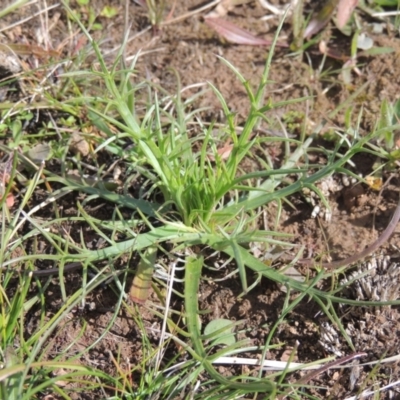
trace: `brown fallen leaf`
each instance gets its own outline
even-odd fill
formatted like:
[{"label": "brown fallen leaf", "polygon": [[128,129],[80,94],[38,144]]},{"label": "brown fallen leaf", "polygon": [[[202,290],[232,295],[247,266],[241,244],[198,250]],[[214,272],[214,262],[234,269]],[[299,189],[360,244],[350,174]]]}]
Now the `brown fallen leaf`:
[{"label": "brown fallen leaf", "polygon": [[349,62],[350,57],[342,53],[337,49],[333,49],[329,48],[326,42],[322,40],[322,41],[319,42],[319,50],[321,53],[326,55],[331,58],[345,62]]},{"label": "brown fallen leaf", "polygon": [[[12,167],[14,158],[14,154],[12,153],[11,153],[7,161],[2,163],[0,163],[0,200],[2,199],[5,194],[6,190],[6,188],[10,180],[11,176]],[[15,201],[15,198],[11,191],[6,195],[5,203],[9,209],[10,208],[14,205]]]},{"label": "brown fallen leaf", "polygon": [[15,198],[13,194],[11,193],[9,193],[6,198],[5,202],[7,206],[9,209],[13,206],[15,202]]},{"label": "brown fallen leaf", "polygon": [[304,38],[309,39],[313,35],[319,32],[329,21],[333,14],[339,0],[328,0],[321,10],[316,16],[312,18],[305,30],[303,36]]},{"label": "brown fallen leaf", "polygon": [[[205,23],[214,30],[221,36],[231,43],[244,45],[263,46],[269,46],[272,44],[272,40],[266,40],[255,36],[247,31],[240,28],[234,24],[223,19],[219,18],[205,17]],[[288,44],[278,43],[275,45],[282,47],[288,47]]]},{"label": "brown fallen leaf", "polygon": [[366,182],[370,188],[376,191],[380,191],[381,190],[383,185],[383,181],[382,177],[372,176],[367,176],[365,179]]},{"label": "brown fallen leaf", "polygon": [[337,25],[339,29],[342,29],[346,24],[350,18],[352,13],[357,5],[358,5],[358,0],[339,0],[337,16]]},{"label": "brown fallen leaf", "polygon": [[[233,147],[231,140],[229,140],[224,144],[225,145],[217,150],[217,154],[219,155],[222,160],[226,160],[228,158],[232,151]],[[215,161],[215,159],[214,155],[209,155],[208,157],[210,161]]]},{"label": "brown fallen leaf", "polygon": [[83,156],[86,157],[90,152],[90,148],[88,143],[84,136],[79,132],[74,131],[71,135],[70,148],[74,153],[79,153]]}]

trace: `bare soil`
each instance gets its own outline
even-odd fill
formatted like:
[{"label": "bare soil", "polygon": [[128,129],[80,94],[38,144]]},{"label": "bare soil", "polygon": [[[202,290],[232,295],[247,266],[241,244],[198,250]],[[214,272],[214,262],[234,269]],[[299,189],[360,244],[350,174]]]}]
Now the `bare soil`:
[{"label": "bare soil", "polygon": [[[233,64],[254,88],[259,83],[268,51],[266,47],[228,44],[204,23],[205,11],[171,24],[169,19],[182,15],[205,4],[194,0],[183,2],[167,2],[163,27],[142,32],[148,26],[147,11],[133,1],[129,6],[130,37],[136,37],[127,43],[126,58],[141,52],[135,67],[139,82],[144,76],[174,94],[178,87],[177,74],[183,88],[197,83],[210,82],[220,91],[240,124],[247,115],[249,104],[245,90],[233,73],[216,56],[221,56]],[[272,111],[269,116],[271,123],[261,128],[280,131],[282,120],[290,134],[298,137],[300,130],[290,116],[299,115],[300,123],[305,119],[310,131],[324,119],[328,120],[325,132],[331,127],[345,127],[345,108],[331,119],[326,117],[366,83],[365,89],[348,106],[352,108],[351,120],[354,124],[361,112],[360,130],[366,134],[373,128],[383,99],[393,102],[398,99],[400,88],[400,41],[398,36],[384,28],[383,34],[370,34],[376,46],[393,47],[395,52],[358,59],[360,74],[352,72],[352,84],[345,84],[339,74],[343,61],[324,59],[315,45],[305,54],[293,56],[288,49],[278,48],[274,56],[269,78],[268,97],[274,102],[306,97],[307,101],[297,103]],[[354,254],[373,242],[388,224],[397,201],[400,182],[397,172],[392,172],[390,183],[377,192],[367,185],[343,188],[330,194],[332,221],[326,222],[322,217],[312,218],[313,206],[300,194],[290,199],[295,208],[285,206],[279,230],[293,235],[292,243],[305,246],[304,258],[329,255],[334,260]],[[223,281],[204,280],[199,295],[200,309],[211,311],[203,316],[203,327],[210,319],[223,318],[242,321],[246,331],[240,335],[251,339],[253,344],[263,346],[271,326],[278,317],[286,294],[274,283],[265,280],[248,294],[239,298],[242,288],[237,275]],[[332,355],[321,334],[328,320],[320,311],[319,307],[305,299],[287,318],[274,337],[273,344],[280,345],[266,355],[268,359],[285,361],[295,351],[294,361],[309,362]],[[400,329],[398,309],[394,307],[380,312],[366,308],[361,315],[338,307],[337,311],[346,328],[350,323],[356,326],[353,341],[355,350],[368,353],[363,362],[398,354]],[[69,345],[71,354],[92,344],[112,318],[117,295],[107,286],[97,289],[86,301],[93,304],[93,310],[76,310],[53,338],[54,345],[48,357]],[[123,360],[119,366],[125,370],[142,358],[142,339],[135,320],[125,309],[121,309],[111,331],[91,349],[83,363],[112,372],[115,367],[111,358]],[[310,382],[315,388],[305,390],[316,398],[340,399],[356,394],[360,387],[369,387],[368,375],[373,367],[361,367],[355,385],[350,384],[349,369],[329,371],[318,376]],[[261,7],[258,1],[250,1],[232,9],[225,18],[260,37],[272,39],[278,23],[278,17],[262,20],[269,12]],[[1,40],[10,43],[36,44],[41,20],[37,17],[13,28],[11,24],[38,11],[36,4],[0,20]],[[124,35],[124,12],[121,8],[118,15],[110,19],[98,17],[104,29],[94,34],[104,52],[113,50],[107,58],[112,61]],[[59,7],[49,11],[50,24],[56,22],[50,33],[51,47],[68,53],[73,51],[61,45],[69,37],[65,12]],[[212,91],[208,91],[197,100],[195,107],[208,107],[202,114],[203,120],[224,122],[221,106]],[[144,305],[138,309],[146,325],[150,342],[156,346],[161,321]],[[87,227],[72,223],[63,227],[79,243],[81,229],[89,247],[99,245],[95,234]],[[61,294],[56,277],[46,292],[48,313],[56,312],[60,305]],[[86,207],[86,212],[100,219],[109,219],[114,206],[99,200]],[[396,362],[379,367],[380,386],[400,378]],[[333,46],[347,44],[340,49],[349,56],[348,40],[332,26],[326,33],[328,44]],[[375,158],[365,156],[355,159],[354,173],[366,175],[371,172]],[[381,250],[383,254],[395,257],[399,244],[398,228],[390,240]],[[63,215],[77,215],[73,206],[76,197],[64,198],[58,206]],[[79,287],[81,273],[74,273],[65,277],[70,293]],[[35,329],[37,314],[34,310],[26,316],[27,336]],[[241,367],[222,366],[219,371],[227,376],[244,372]],[[206,278],[227,276],[234,266],[228,266],[220,272],[206,271]],[[353,352],[341,338],[335,348],[342,356]],[[286,23],[279,40],[292,41],[291,25]],[[89,46],[82,36],[73,39],[79,53]],[[399,392],[394,389],[381,393],[380,398],[400,398]],[[295,255],[295,251],[284,255],[273,267],[278,268]],[[310,267],[299,266],[298,271],[305,275],[315,273]],[[34,67],[30,63],[41,58],[32,55],[24,59],[27,67]],[[198,92],[197,87],[182,92],[185,99]],[[266,209],[267,220],[273,221],[274,205]],[[93,7],[98,13],[107,2],[98,0]],[[317,145],[332,148],[333,144],[320,138]],[[43,200],[46,194],[33,198],[30,207]],[[267,150],[275,153],[278,164],[280,150],[272,146]],[[257,168],[257,163],[249,158],[247,169]],[[100,162],[111,164],[113,160],[104,155]],[[325,162],[324,157],[316,153],[316,162]],[[120,261],[130,263],[134,270],[136,259]],[[180,310],[179,298],[171,305]],[[97,392],[84,398],[100,398]],[[148,301],[158,303],[154,293]],[[43,209],[42,219],[51,216]],[[2,68],[10,71],[10,66],[3,63]],[[293,375],[292,381],[299,379],[301,375]],[[249,275],[249,283],[257,277]],[[270,1],[277,6],[284,2]],[[72,6],[84,11],[72,1]],[[340,182],[340,176],[334,176],[335,181]],[[177,350],[171,345],[171,355]],[[383,176],[385,182],[389,178],[388,174]],[[127,219],[132,211],[126,210]],[[9,100],[13,94],[5,93]],[[314,7],[309,3],[307,11]]]}]

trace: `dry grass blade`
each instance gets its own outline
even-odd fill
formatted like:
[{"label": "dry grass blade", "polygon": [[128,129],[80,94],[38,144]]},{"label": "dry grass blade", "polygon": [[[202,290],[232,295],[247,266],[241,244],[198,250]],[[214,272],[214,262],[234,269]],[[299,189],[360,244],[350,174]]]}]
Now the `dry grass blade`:
[{"label": "dry grass blade", "polygon": [[9,43],[5,44],[0,42],[0,50],[6,51],[12,50],[15,54],[22,55],[31,55],[42,58],[52,57],[57,57],[61,54],[57,51],[53,50],[46,50],[41,47],[36,45],[18,44],[13,44]]}]

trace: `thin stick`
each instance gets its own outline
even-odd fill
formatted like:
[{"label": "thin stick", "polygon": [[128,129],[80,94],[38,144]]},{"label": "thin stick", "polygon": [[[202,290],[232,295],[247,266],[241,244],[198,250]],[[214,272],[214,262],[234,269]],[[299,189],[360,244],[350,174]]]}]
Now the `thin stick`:
[{"label": "thin stick", "polygon": [[361,252],[342,260],[331,262],[322,263],[318,264],[313,260],[309,259],[305,259],[298,261],[304,265],[317,265],[325,269],[330,270],[353,264],[364,258],[372,253],[382,246],[389,238],[393,233],[400,219],[400,196],[398,203],[394,213],[388,225],[379,238],[369,246]]},{"label": "thin stick", "polygon": [[[37,277],[46,277],[52,275],[58,274],[60,270],[61,269],[57,267],[55,268],[39,270],[32,271],[32,276]],[[81,262],[76,262],[65,265],[63,268],[63,272],[65,273],[69,273],[82,268],[83,266]]]},{"label": "thin stick", "polygon": [[[326,371],[327,371],[333,367],[337,367],[339,365],[367,355],[367,353],[361,352],[353,353],[347,356],[342,357],[338,359],[328,363],[324,365],[320,368],[316,370],[310,372],[293,384],[297,386],[297,387],[301,386],[305,384],[309,381],[315,378],[319,375]],[[282,400],[288,396],[291,392],[286,392],[277,398],[278,400]]]}]

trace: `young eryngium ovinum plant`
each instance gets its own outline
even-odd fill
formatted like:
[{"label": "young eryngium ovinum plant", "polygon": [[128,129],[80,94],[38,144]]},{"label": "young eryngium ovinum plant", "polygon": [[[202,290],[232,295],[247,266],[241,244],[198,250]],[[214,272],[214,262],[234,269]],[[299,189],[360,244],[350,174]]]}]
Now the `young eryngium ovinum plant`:
[{"label": "young eryngium ovinum plant", "polygon": [[[227,131],[233,146],[227,162],[218,155],[215,139],[211,134],[211,129],[203,129],[203,137],[194,139],[188,136],[187,117],[184,113],[184,106],[178,93],[174,99],[176,115],[169,114],[161,108],[158,97],[154,94],[153,103],[140,123],[131,110],[133,91],[129,80],[130,70],[116,72],[117,62],[112,70],[107,69],[96,43],[91,41],[100,62],[101,70],[98,74],[105,83],[111,99],[107,99],[104,112],[100,109],[99,104],[87,106],[92,114],[112,124],[121,130],[120,140],[127,137],[135,143],[136,153],[131,156],[137,160],[145,160],[145,164],[150,165],[152,169],[144,172],[152,181],[153,185],[162,192],[165,204],[176,210],[181,220],[186,226],[199,228],[206,231],[214,231],[228,226],[238,218],[243,218],[241,210],[230,213],[223,212],[228,202],[232,205],[241,199],[241,209],[247,197],[246,192],[255,189],[241,184],[251,178],[278,175],[273,181],[279,182],[287,173],[294,171],[286,168],[278,171],[262,171],[250,176],[238,177],[240,163],[253,146],[255,139],[250,139],[253,129],[270,109],[284,104],[262,106],[270,59],[265,70],[262,81],[256,93],[253,93],[246,81],[231,65],[223,61],[232,68],[247,90],[251,103],[251,110],[241,135],[237,134],[233,116],[221,94],[213,88],[221,103],[227,119]],[[307,146],[301,145],[302,151],[291,158],[291,163],[295,163]],[[194,151],[193,143],[202,139],[199,152]],[[161,122],[162,116],[172,122],[165,128]],[[111,117],[109,111],[115,109],[120,118]],[[122,75],[120,86],[115,83],[117,74]]]},{"label": "young eryngium ovinum plant", "polygon": [[[232,146],[228,159],[222,159],[217,150],[217,139],[212,134],[212,128],[202,128],[202,134],[192,138],[188,134],[190,129],[186,122],[193,117],[193,113],[185,114],[185,105],[181,99],[179,90],[172,100],[175,107],[173,113],[163,106],[156,91],[152,96],[152,101],[140,121],[135,114],[135,95],[138,88],[131,87],[130,76],[138,56],[134,60],[130,68],[117,71],[118,61],[108,70],[97,45],[82,25],[82,29],[90,39],[100,64],[100,72],[96,73],[106,86],[109,96],[105,99],[83,99],[94,123],[101,127],[107,122],[118,128],[121,133],[117,136],[104,129],[109,136],[107,147],[112,148],[114,141],[130,141],[135,145],[128,155],[139,171],[149,179],[152,190],[162,192],[162,204],[157,213],[163,223],[183,224],[186,229],[191,229],[199,234],[198,241],[219,250],[228,247],[235,249],[234,253],[239,254],[236,245],[261,239],[272,242],[271,236],[280,236],[275,232],[251,232],[249,223],[256,217],[258,208],[270,202],[277,202],[279,210],[284,198],[306,187],[316,191],[314,183],[340,168],[369,141],[369,137],[355,141],[346,153],[337,157],[340,145],[331,153],[329,162],[325,167],[313,166],[318,172],[308,176],[309,167],[299,168],[298,162],[312,142],[312,136],[303,142],[284,138],[282,142],[291,143],[286,149],[286,161],[280,168],[263,170],[241,175],[240,166],[243,159],[250,151],[256,140],[251,134],[269,110],[304,100],[298,99],[275,103],[270,100],[266,103],[264,98],[276,38],[268,56],[259,86],[253,91],[247,81],[234,66],[225,60],[219,59],[232,70],[245,88],[250,102],[250,110],[241,134],[237,134],[234,117],[221,93],[210,84],[221,105],[226,118],[225,141],[229,140]],[[143,213],[154,212],[154,205],[142,199],[136,203]],[[276,189],[289,174],[299,177],[293,183],[282,188]],[[240,268],[243,287],[247,288],[244,269]],[[213,234],[212,239],[203,239],[202,234]],[[252,187],[249,182],[262,181],[257,187]]]},{"label": "young eryngium ovinum plant", "polygon": [[[246,245],[255,241],[284,246],[284,242],[277,240],[282,234],[254,228],[260,207],[272,202],[277,205],[276,222],[278,226],[283,201],[290,195],[306,187],[316,191],[315,182],[339,170],[344,174],[346,162],[364,147],[375,133],[361,139],[357,136],[342,137],[334,150],[323,149],[328,160],[326,166],[308,164],[307,151],[313,139],[265,138],[283,141],[285,163],[277,167],[265,164],[264,170],[244,174],[241,169],[243,159],[251,153],[258,139],[252,134],[269,111],[303,99],[298,99],[277,103],[264,99],[274,46],[270,52],[258,87],[254,91],[237,69],[226,60],[220,59],[235,75],[247,92],[250,110],[239,136],[234,117],[227,102],[217,88],[209,84],[219,101],[227,122],[216,135],[214,129],[203,124],[198,110],[188,110],[188,101],[182,100],[180,87],[175,96],[169,96],[160,88],[145,82],[135,86],[131,82],[134,67],[140,55],[136,56],[130,67],[121,66],[122,47],[116,62],[109,68],[106,64],[98,46],[78,20],[77,22],[89,39],[99,61],[99,69],[90,73],[107,89],[96,97],[90,90],[90,95],[73,99],[74,106],[82,104],[89,118],[108,137],[99,139],[96,151],[106,148],[109,153],[124,159],[126,166],[144,178],[143,190],[135,199],[131,194],[129,185],[124,186],[125,192],[112,192],[104,186],[90,186],[85,179],[72,179],[67,175],[53,177],[50,171],[45,171],[50,177],[68,188],[112,201],[122,208],[134,209],[134,229],[121,210],[118,240],[110,239],[113,235],[103,232],[103,221],[87,221],[101,233],[107,245],[98,249],[88,249],[85,244],[62,256],[67,261],[74,261],[73,256],[95,264],[101,260],[111,260],[126,253],[141,255],[136,282],[143,291],[129,294],[139,303],[145,302],[162,244],[166,242],[175,246],[173,250],[186,250],[178,261],[185,266],[184,294],[185,310],[178,332],[180,337],[174,337],[182,350],[190,355],[196,370],[187,372],[189,387],[204,370],[224,393],[229,390],[234,395],[252,392],[274,393],[276,388],[271,375],[264,379],[241,377],[230,379],[220,376],[212,364],[216,356],[224,353],[225,348],[216,352],[201,331],[198,304],[198,293],[201,287],[202,269],[210,261],[205,257],[210,249],[222,253],[221,259],[235,261],[244,292],[248,291],[247,270],[287,287],[287,301],[276,325],[270,324],[270,334],[265,345],[266,351],[271,347],[273,332],[302,298],[311,298],[319,304],[325,315],[339,326],[340,322],[332,304],[343,299],[317,289],[317,284],[328,274],[323,271],[303,282],[292,279],[253,256]],[[148,89],[148,102],[142,116],[137,116],[142,88]],[[218,149],[222,143],[230,143],[229,154],[221,156]],[[168,276],[170,293],[176,290],[174,275]],[[196,135],[190,135],[194,120],[197,125]],[[174,326],[166,306],[165,318]],[[235,341],[228,350],[233,351],[239,350]],[[68,73],[70,77],[82,75],[80,71]],[[126,290],[120,284],[121,302]],[[163,305],[164,294],[159,291],[158,295]],[[183,378],[178,385],[187,385]],[[159,387],[164,391],[166,387],[161,383]]]}]

